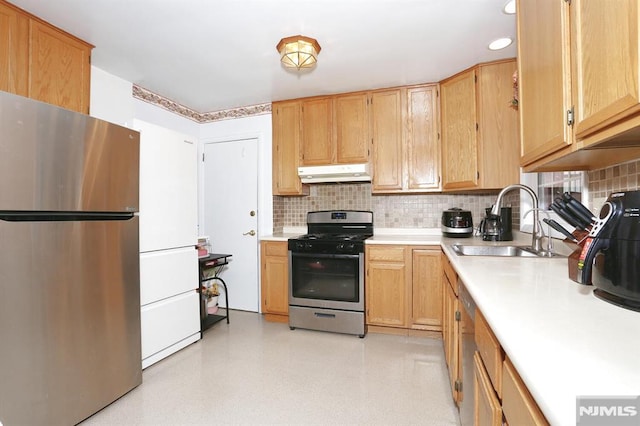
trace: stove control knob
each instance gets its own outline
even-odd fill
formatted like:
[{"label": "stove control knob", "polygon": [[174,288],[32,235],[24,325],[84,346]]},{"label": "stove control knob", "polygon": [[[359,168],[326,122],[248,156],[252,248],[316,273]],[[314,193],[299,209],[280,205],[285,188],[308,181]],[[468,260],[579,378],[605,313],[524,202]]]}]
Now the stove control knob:
[{"label": "stove control knob", "polygon": [[336,247],[337,251],[344,251],[345,245],[344,243],[339,243]]},{"label": "stove control knob", "polygon": [[346,249],[350,251],[354,250],[355,246],[355,244],[353,243],[348,243],[350,244],[346,244]]},{"label": "stove control knob", "polygon": [[302,250],[303,249],[305,244],[302,242],[296,242],[295,244],[295,248],[298,250]]},{"label": "stove control knob", "polygon": [[312,244],[308,242],[304,244],[304,248],[308,250],[311,250],[312,248]]}]

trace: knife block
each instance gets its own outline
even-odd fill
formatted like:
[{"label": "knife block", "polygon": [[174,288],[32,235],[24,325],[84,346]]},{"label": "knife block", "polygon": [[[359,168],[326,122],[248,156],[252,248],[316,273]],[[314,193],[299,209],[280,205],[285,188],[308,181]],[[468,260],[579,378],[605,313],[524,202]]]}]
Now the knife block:
[{"label": "knife block", "polygon": [[565,238],[564,243],[568,245],[569,247],[574,248],[573,252],[568,256],[568,275],[571,280],[578,282],[578,264],[588,233],[587,231],[573,230],[572,235],[578,240],[578,244]]}]

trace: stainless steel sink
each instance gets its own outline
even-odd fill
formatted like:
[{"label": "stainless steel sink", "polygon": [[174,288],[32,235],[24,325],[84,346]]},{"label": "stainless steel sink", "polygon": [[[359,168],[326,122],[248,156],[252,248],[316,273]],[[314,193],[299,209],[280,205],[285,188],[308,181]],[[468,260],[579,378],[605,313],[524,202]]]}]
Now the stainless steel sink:
[{"label": "stainless steel sink", "polygon": [[514,257],[540,257],[531,247],[525,246],[496,246],[474,245],[453,244],[452,248],[457,255],[468,256],[491,256]]}]

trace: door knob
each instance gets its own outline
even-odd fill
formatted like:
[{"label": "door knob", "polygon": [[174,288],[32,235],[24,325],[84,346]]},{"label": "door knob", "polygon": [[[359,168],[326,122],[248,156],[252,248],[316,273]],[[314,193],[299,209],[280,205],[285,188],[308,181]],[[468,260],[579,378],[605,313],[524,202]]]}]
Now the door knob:
[{"label": "door knob", "polygon": [[249,213],[251,217],[253,217],[257,214],[256,213],[253,209],[252,211],[249,212],[251,213]]},{"label": "door knob", "polygon": [[255,230],[251,230],[247,232],[242,234],[242,235],[246,235],[255,236],[256,234]]}]

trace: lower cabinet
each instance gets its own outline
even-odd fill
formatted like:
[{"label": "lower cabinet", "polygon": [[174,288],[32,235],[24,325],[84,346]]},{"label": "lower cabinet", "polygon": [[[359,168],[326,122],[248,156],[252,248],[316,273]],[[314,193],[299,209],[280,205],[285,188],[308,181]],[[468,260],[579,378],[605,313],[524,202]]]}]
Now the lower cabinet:
[{"label": "lower cabinet", "polygon": [[199,293],[195,290],[199,287],[197,251],[192,247],[172,249],[140,254],[141,325],[142,365],[145,368],[200,339]]},{"label": "lower cabinet", "polygon": [[502,408],[500,402],[494,390],[488,375],[485,369],[479,352],[474,353],[474,425],[502,426]]},{"label": "lower cabinet", "polygon": [[374,325],[407,328],[407,315],[408,271],[406,259],[407,248],[403,246],[388,246],[366,247],[366,264],[367,270],[365,290],[366,298],[365,304],[366,308],[366,325]]},{"label": "lower cabinet", "polygon": [[[473,398],[473,425],[478,426],[500,426],[504,424],[522,426],[545,425],[549,424],[510,361],[506,356],[502,347],[480,310],[476,308],[473,326],[473,338],[477,349],[473,355],[473,365],[463,364],[461,343],[466,321],[461,312],[462,307],[458,297],[459,278],[445,254],[443,252],[441,273],[443,282],[442,303],[442,333],[445,358],[449,374],[453,399],[456,404],[460,405],[463,397],[462,377],[473,377],[473,389],[465,389],[464,399]],[[473,369],[473,376],[462,371],[463,367]],[[464,383],[465,388],[471,385]]]},{"label": "lower cabinet", "polygon": [[390,332],[404,330],[442,331],[442,289],[440,273],[441,252],[439,247],[403,245],[382,245],[367,244],[365,249],[367,270],[365,279],[366,307],[366,325],[380,328],[369,328],[370,331]]},{"label": "lower cabinet", "polygon": [[459,403],[462,397],[461,388],[461,341],[461,333],[460,322],[461,316],[458,298],[457,275],[450,264],[446,256],[442,253],[442,279],[443,283],[442,298],[442,332],[445,360],[448,370],[453,401]]},{"label": "lower cabinet", "polygon": [[261,306],[262,312],[267,320],[278,322],[288,322],[288,282],[289,278],[288,263],[288,246],[286,241],[261,241]]},{"label": "lower cabinet", "polygon": [[506,422],[511,425],[521,425],[525,426],[534,425],[547,425],[549,424],[527,389],[525,385],[513,366],[510,360],[506,358],[502,366],[503,376],[503,388],[502,409]]}]

